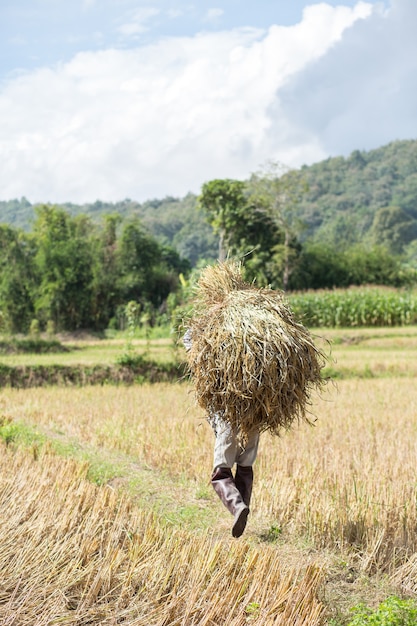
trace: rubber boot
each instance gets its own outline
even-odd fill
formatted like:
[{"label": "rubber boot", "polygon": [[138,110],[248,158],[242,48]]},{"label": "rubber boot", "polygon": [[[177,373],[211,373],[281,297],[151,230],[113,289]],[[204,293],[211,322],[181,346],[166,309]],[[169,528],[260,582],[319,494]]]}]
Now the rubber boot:
[{"label": "rubber boot", "polygon": [[253,482],[253,470],[252,466],[245,466],[237,465],[235,477],[235,484],[240,493],[245,504],[249,507],[251,498]]},{"label": "rubber boot", "polygon": [[234,523],[232,529],[232,536],[236,538],[242,535],[246,526],[249,509],[243,500],[241,495],[235,484],[232,473],[230,468],[218,467],[213,473],[211,481],[215,491],[225,506],[234,517]]}]

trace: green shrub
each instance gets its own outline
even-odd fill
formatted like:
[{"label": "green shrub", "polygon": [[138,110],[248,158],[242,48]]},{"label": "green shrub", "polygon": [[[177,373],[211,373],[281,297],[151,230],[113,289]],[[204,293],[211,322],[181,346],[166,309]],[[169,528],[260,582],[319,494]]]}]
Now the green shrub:
[{"label": "green shrub", "polygon": [[12,338],[8,340],[0,340],[0,354],[24,353],[33,354],[56,353],[68,352],[70,349],[57,340],[45,340],[34,337],[27,337],[29,338],[22,339]]},{"label": "green shrub", "polygon": [[33,318],[30,324],[30,328],[29,332],[30,336],[36,339],[39,338],[40,334],[40,325],[38,320]]},{"label": "green shrub", "polygon": [[355,613],[354,618],[349,622],[347,626],[415,626],[417,623],[417,603],[412,600],[403,600],[397,597],[393,596],[381,603],[377,609],[373,610],[363,604],[358,605],[351,610]]},{"label": "green shrub", "polygon": [[134,369],[145,366],[148,363],[144,355],[140,354],[130,351],[122,353],[116,360],[116,363],[121,366],[130,368]]}]

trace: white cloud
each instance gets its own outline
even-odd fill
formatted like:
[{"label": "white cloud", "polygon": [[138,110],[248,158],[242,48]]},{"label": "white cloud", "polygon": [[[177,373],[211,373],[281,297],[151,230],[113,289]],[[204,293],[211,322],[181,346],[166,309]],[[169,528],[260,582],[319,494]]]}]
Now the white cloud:
[{"label": "white cloud", "polygon": [[[348,104],[342,105],[350,86],[362,90],[356,97],[355,115],[361,120],[361,109],[376,98],[366,93],[366,68],[361,66],[360,51],[365,47],[369,52],[382,27],[387,28],[394,15],[371,14],[371,5],[361,2],[352,9],[321,4],[309,7],[300,23],[291,27],[272,26],[268,31],[242,29],[218,33],[202,33],[193,37],[164,39],[154,44],[126,51],[116,50],[79,54],[71,62],[52,69],[44,69],[13,79],[0,92],[0,116],[3,126],[0,148],[0,194],[5,199],[24,195],[32,201],[73,202],[122,199],[127,196],[139,200],[167,195],[183,195],[190,190],[198,192],[202,183],[216,177],[246,177],[268,159],[274,158],[295,166],[327,157],[328,137],[341,135],[343,116],[349,115]],[[383,57],[387,64],[379,66],[379,80],[392,90],[391,106],[396,102],[394,91],[403,88],[412,77],[407,93],[412,90],[416,81],[411,67],[417,57],[411,38],[412,24],[410,20],[406,51],[399,46],[400,24]],[[332,116],[332,106],[342,107],[340,119]],[[411,58],[407,65],[402,65],[402,53]],[[356,51],[356,65],[348,57]],[[401,7],[411,0],[396,0]],[[351,141],[356,140],[350,124]],[[375,75],[374,90],[379,89]]]},{"label": "white cloud", "polygon": [[[280,94],[280,98],[273,113],[275,119],[279,116],[286,120],[288,142],[301,149],[305,138],[315,137],[319,141],[324,155],[348,154],[355,149],[371,149],[397,139],[417,138],[415,115],[417,108],[417,45],[414,26],[417,19],[417,4],[412,0],[394,0],[391,10],[384,10],[384,6],[377,7],[367,20],[357,23],[353,29],[349,30],[330,52],[292,77]],[[281,129],[276,124],[275,132],[280,133]]]},{"label": "white cloud", "polygon": [[142,7],[130,13],[128,20],[119,27],[118,30],[122,35],[130,37],[131,36],[140,34],[147,31],[149,27],[148,22],[154,17],[160,13],[159,9],[151,7]]},{"label": "white cloud", "polygon": [[210,8],[207,12],[205,16],[205,21],[212,21],[217,19],[223,15],[224,14],[224,10],[220,8]]}]

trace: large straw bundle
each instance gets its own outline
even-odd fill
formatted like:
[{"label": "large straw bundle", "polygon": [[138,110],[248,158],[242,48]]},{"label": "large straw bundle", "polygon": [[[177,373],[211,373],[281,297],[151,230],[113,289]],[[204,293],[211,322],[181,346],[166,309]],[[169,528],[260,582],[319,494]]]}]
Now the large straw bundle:
[{"label": "large straw bundle", "polygon": [[188,323],[193,344],[188,352],[188,363],[194,378],[198,403],[211,414],[219,411],[240,435],[243,440],[254,427],[262,431],[268,430],[275,434],[289,428],[295,420],[307,420],[306,411],[312,389],[323,383],[320,373],[325,361],[324,355],[316,348],[311,336],[304,326],[294,320],[293,315],[281,292],[256,288],[243,280],[241,267],[238,263],[228,262],[204,269],[198,282],[193,316]]}]

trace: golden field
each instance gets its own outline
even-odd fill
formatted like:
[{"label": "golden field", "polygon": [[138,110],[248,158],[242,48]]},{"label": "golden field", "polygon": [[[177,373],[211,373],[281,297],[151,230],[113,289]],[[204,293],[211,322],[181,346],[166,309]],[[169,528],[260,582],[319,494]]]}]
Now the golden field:
[{"label": "golden field", "polygon": [[18,625],[86,624],[162,626],[277,625],[314,626],[347,624],[350,607],[362,600],[374,605],[391,593],[417,597],[417,406],[415,383],[417,372],[417,328],[325,331],[331,346],[335,378],[315,400],[311,410],[316,426],[300,426],[278,439],[263,434],[255,470],[254,493],[247,530],[241,539],[231,539],[229,515],[209,486],[213,435],[196,403],[190,383],[121,386],[59,387],[1,390],[0,401],[1,446],[0,462],[0,623]]}]

